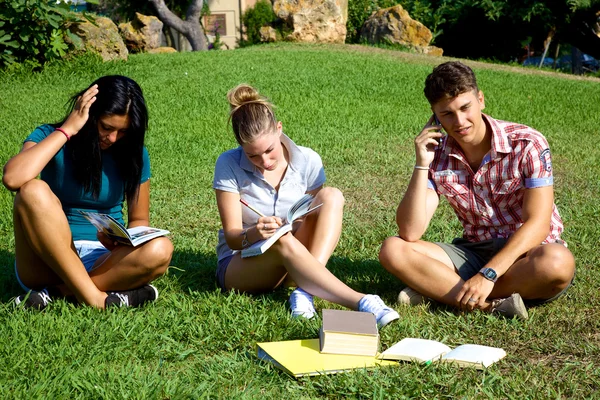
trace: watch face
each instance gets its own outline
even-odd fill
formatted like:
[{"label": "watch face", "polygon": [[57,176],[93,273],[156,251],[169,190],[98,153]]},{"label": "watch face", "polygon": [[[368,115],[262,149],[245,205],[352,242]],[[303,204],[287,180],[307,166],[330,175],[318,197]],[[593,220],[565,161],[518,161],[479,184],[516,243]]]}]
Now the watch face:
[{"label": "watch face", "polygon": [[492,280],[496,279],[497,275],[495,271],[493,269],[489,268],[487,269],[485,269],[484,273],[483,271],[484,276],[490,280]]}]

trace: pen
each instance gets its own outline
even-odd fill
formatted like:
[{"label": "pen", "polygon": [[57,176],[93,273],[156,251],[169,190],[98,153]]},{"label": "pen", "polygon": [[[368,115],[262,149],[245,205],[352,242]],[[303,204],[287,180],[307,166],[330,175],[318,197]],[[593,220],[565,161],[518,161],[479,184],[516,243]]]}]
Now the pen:
[{"label": "pen", "polygon": [[261,217],[265,217],[266,216],[259,211],[250,205],[244,200],[240,198],[240,202],[254,212]]}]

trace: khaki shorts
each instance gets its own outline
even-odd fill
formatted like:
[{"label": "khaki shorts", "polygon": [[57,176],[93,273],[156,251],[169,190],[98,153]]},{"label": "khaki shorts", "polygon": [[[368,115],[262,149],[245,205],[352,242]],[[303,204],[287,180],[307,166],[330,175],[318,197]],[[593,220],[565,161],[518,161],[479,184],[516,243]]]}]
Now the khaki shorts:
[{"label": "khaki shorts", "polygon": [[[455,238],[451,244],[435,242],[439,246],[445,251],[452,261],[459,276],[465,281],[476,275],[480,269],[484,267],[495,254],[503,248],[508,239],[504,238],[499,238],[478,242],[471,242],[462,238]],[[573,284],[574,276],[571,283],[557,295],[547,299],[541,299],[523,300],[528,306],[548,303],[557,299],[565,294],[569,287]]]}]

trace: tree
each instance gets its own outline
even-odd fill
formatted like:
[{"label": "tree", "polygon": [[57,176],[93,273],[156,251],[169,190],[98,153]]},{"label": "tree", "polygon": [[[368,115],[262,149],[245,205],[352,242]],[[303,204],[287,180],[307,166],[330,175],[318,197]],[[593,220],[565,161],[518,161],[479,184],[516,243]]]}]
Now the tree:
[{"label": "tree", "polygon": [[[555,42],[568,43],[595,57],[600,59],[600,39],[594,31],[600,8],[600,0],[399,0],[400,4],[414,17],[434,31],[436,45],[444,48],[445,54],[459,57],[480,58],[490,58],[508,61],[514,59],[524,44],[532,42],[541,44],[551,36]],[[544,50],[540,44],[539,51]]]},{"label": "tree", "polygon": [[208,42],[201,24],[200,20],[203,10],[204,0],[192,0],[186,10],[185,19],[180,18],[169,9],[164,0],[149,0],[154,6],[160,20],[166,25],[176,30],[185,36],[189,41],[193,51],[208,50]]}]

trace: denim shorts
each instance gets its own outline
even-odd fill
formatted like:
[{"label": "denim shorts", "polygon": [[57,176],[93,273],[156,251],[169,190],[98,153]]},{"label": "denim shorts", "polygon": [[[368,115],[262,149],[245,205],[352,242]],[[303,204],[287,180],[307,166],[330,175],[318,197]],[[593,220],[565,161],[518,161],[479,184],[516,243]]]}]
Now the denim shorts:
[{"label": "denim shorts", "polygon": [[[94,270],[95,268],[94,264],[98,258],[109,252],[99,241],[78,240],[74,242],[75,247],[80,258],[85,268],[88,273]],[[15,272],[16,278],[21,287],[27,292],[31,290],[23,284],[18,274],[15,260]]]},{"label": "denim shorts", "polygon": [[225,274],[228,266],[232,259],[235,255],[230,255],[218,261],[218,264],[216,273],[216,277],[217,283],[220,288],[224,292],[227,290],[225,286]]},{"label": "denim shorts", "polygon": [[[504,238],[499,238],[478,242],[471,242],[462,238],[455,238],[451,244],[445,243],[434,243],[443,249],[450,258],[462,280],[466,281],[477,274],[489,261],[497,253],[503,248],[508,239]],[[542,299],[524,300],[525,305],[537,305],[551,302],[564,295],[569,287],[573,284],[574,277],[568,286],[555,296],[547,299]]]}]

